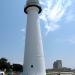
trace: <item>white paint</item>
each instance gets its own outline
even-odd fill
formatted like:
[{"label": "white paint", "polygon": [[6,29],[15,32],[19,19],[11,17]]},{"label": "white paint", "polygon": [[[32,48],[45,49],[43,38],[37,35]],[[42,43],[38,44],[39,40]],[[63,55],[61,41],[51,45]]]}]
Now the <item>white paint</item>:
[{"label": "white paint", "polygon": [[[38,13],[39,9],[36,7],[29,7],[27,10],[28,14],[27,15],[27,22],[26,33],[25,48],[24,64],[23,75],[46,75],[45,68],[44,58],[43,47],[41,35],[40,30],[39,16]],[[30,66],[33,65],[33,67]]]}]

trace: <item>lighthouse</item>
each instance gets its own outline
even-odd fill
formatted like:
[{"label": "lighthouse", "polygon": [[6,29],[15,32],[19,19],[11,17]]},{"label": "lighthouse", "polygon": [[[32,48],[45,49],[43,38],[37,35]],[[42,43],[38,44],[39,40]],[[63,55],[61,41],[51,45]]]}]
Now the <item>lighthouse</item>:
[{"label": "lighthouse", "polygon": [[40,5],[38,0],[27,0],[26,4],[24,8],[24,12],[27,14],[27,18],[26,31],[25,47],[24,58],[23,71],[23,75],[46,75],[45,66],[44,57],[43,46],[41,34],[40,29],[40,25],[39,14],[41,13],[42,9]]}]

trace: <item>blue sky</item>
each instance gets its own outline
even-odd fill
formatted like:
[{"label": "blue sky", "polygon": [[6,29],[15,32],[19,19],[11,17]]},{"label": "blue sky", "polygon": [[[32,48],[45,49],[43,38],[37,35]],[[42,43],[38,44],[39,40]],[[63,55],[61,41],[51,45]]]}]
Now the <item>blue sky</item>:
[{"label": "blue sky", "polygon": [[[75,55],[75,1],[73,0],[72,1],[70,0],[40,0],[40,3],[43,8],[43,10],[41,14],[40,13],[40,18],[41,30],[43,42],[45,56],[46,68],[50,68],[55,60],[61,59],[63,63],[63,66],[68,67],[75,68],[75,59],[74,61]],[[6,57],[7,59],[13,63],[23,63],[24,52],[25,36],[26,18],[26,14],[24,14],[23,9],[24,11],[25,0],[0,0],[0,57]]]}]

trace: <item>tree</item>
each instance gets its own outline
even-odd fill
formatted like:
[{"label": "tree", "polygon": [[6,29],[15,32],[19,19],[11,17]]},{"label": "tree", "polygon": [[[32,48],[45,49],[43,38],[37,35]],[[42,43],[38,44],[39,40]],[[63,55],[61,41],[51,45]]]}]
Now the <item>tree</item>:
[{"label": "tree", "polygon": [[6,65],[7,59],[3,58],[1,58],[0,61],[0,69],[2,70],[6,69]]},{"label": "tree", "polygon": [[10,62],[7,62],[9,61],[5,58],[1,58],[0,61],[0,70],[4,70],[2,71],[6,70],[7,72],[10,68]]},{"label": "tree", "polygon": [[12,67],[13,71],[15,71],[22,72],[23,70],[23,66],[20,64],[13,64]]},{"label": "tree", "polygon": [[0,58],[0,70],[8,72],[13,71],[22,72],[23,70],[23,66],[20,64],[16,64],[10,65],[10,61],[9,63],[8,60],[5,58]]}]

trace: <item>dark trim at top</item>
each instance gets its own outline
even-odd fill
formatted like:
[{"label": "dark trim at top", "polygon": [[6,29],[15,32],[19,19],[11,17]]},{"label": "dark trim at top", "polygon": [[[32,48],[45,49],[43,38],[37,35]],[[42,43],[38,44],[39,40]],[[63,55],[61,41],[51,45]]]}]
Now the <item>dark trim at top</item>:
[{"label": "dark trim at top", "polygon": [[28,13],[27,10],[29,7],[37,7],[39,10],[38,14],[39,13],[41,13],[42,9],[39,5],[29,5],[24,8],[24,12],[27,14]]}]

